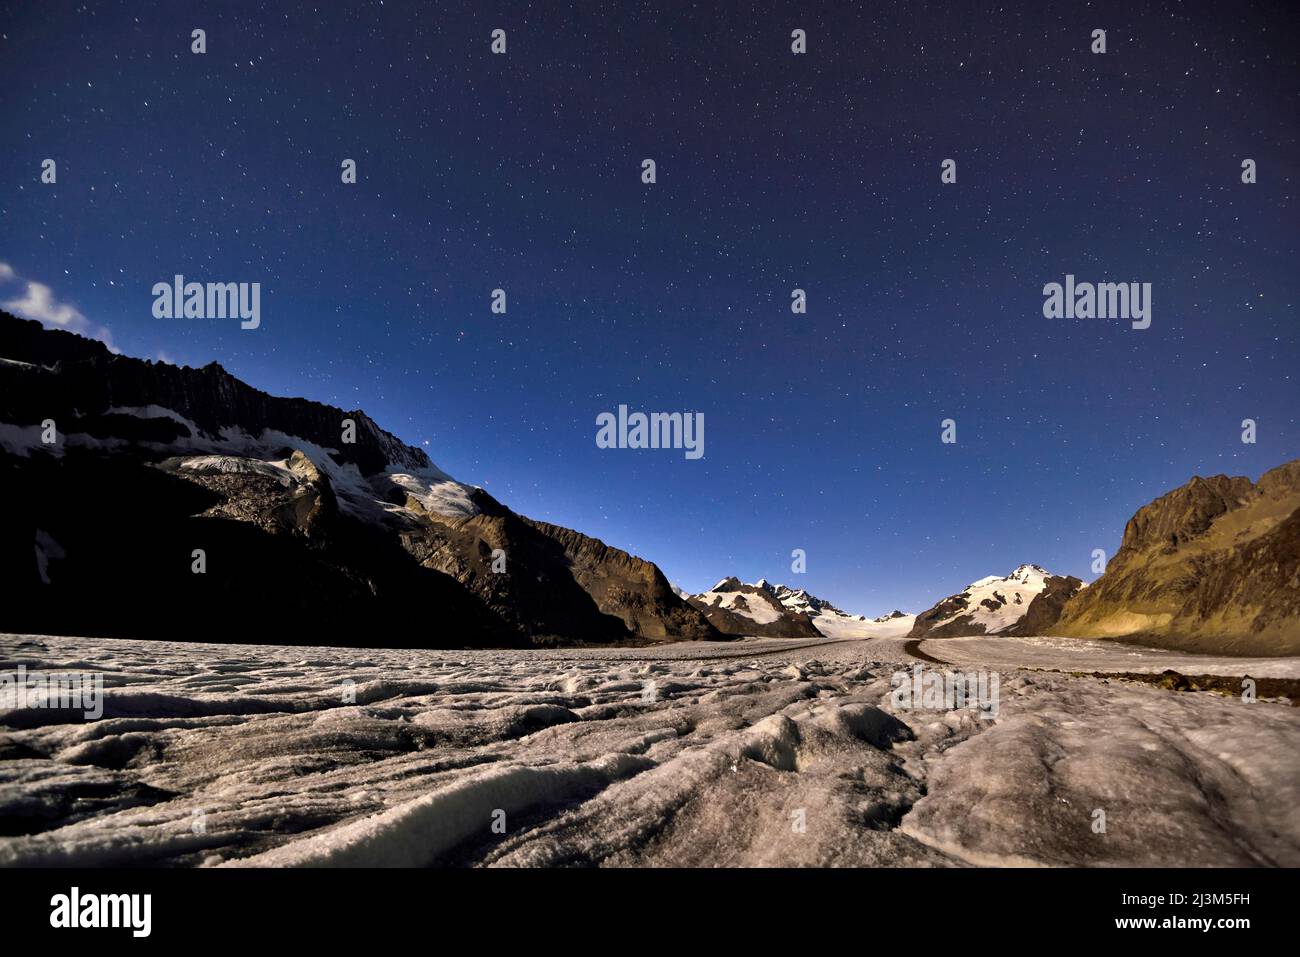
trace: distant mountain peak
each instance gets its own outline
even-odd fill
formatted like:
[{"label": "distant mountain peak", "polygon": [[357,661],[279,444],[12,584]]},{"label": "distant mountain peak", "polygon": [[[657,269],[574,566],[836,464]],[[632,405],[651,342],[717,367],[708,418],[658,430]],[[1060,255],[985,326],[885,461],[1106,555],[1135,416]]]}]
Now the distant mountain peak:
[{"label": "distant mountain peak", "polygon": [[988,576],[972,582],[963,591],[947,597],[917,616],[910,635],[914,638],[1026,633],[1025,628],[1040,629],[1054,622],[1065,602],[1083,586],[1078,578],[1055,575],[1038,564],[1026,563],[1018,566],[1005,576]]},{"label": "distant mountain peak", "polygon": [[706,611],[712,621],[725,632],[737,634],[765,634],[785,637],[815,635],[831,638],[898,637],[911,627],[913,617],[897,610],[873,621],[861,615],[852,615],[801,588],[794,588],[762,578],[752,584],[746,584],[734,576],[727,576],[708,592],[690,597],[691,603]]}]

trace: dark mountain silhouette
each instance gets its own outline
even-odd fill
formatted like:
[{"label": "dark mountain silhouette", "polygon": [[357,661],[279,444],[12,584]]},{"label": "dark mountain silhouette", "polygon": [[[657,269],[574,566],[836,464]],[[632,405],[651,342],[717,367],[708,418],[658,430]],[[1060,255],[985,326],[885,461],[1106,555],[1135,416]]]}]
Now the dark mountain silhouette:
[{"label": "dark mountain silhouette", "polygon": [[242,382],[214,363],[197,369],[115,355],[101,343],[0,313],[0,570],[7,594],[0,608],[0,630],[201,640],[415,647],[518,646],[721,638],[711,624],[672,591],[657,566],[574,531],[520,517],[482,490],[458,483],[437,469],[422,450],[406,445],[364,414],[304,399],[274,397]]}]

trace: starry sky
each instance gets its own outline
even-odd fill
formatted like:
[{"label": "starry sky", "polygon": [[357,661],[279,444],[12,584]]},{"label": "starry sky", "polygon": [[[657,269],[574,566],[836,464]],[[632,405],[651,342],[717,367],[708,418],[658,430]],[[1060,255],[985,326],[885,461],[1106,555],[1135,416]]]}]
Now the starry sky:
[{"label": "starry sky", "polygon": [[[258,388],[364,410],[460,480],[482,486],[520,513],[576,528],[658,562],[670,579],[695,592],[730,574],[800,585],[856,614],[922,609],[973,580],[1030,562],[1090,580],[1093,548],[1112,554],[1134,509],[1195,474],[1258,474],[1300,454],[1297,229],[1298,14],[1286,3],[856,3],[809,4],[386,2],[274,3],[104,2],[0,2],[0,302],[105,339],[127,354],[199,366],[213,360]],[[262,283],[262,327],[243,332],[236,321],[154,319],[152,285],[179,273],[193,280]],[[637,411],[703,411],[706,455],[596,448],[595,416],[622,403]],[[1070,273],[1080,281],[1152,282],[1152,324],[1043,318],[1043,286]],[[57,159],[57,184],[40,183],[42,159]],[[1241,443],[1241,419],[1258,421],[1257,444]],[[207,54],[190,53],[192,29],[207,30]],[[344,158],[358,161],[358,183],[339,182]],[[807,290],[807,314],[791,313],[791,289]],[[507,290],[507,314],[490,312],[492,289]],[[957,444],[940,443],[942,419],[957,421]],[[943,159],[957,160],[957,183],[939,182]],[[490,53],[494,28],[506,29],[507,54]],[[1241,183],[1242,159],[1256,160],[1258,183]],[[792,549],[806,550],[807,573],[791,574]],[[794,28],[807,31],[807,54],[790,52]],[[657,183],[641,183],[642,159],[656,160]],[[1089,52],[1096,28],[1107,30],[1107,53]]]}]

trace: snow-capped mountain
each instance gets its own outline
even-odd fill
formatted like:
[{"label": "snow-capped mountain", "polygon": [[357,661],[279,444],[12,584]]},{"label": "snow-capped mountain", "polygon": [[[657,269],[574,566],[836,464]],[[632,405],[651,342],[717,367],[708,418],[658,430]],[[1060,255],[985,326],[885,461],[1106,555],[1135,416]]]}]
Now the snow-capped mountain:
[{"label": "snow-capped mountain", "polygon": [[804,589],[793,589],[783,584],[773,585],[765,579],[761,579],[756,583],[756,587],[766,589],[784,605],[789,608],[814,615],[824,610],[829,610],[848,617],[862,617],[860,616],[851,616],[824,600],[810,594]]},{"label": "snow-capped mountain", "polygon": [[784,585],[768,586],[774,595],[787,607],[807,614],[819,632],[829,638],[862,638],[897,637],[906,634],[912,627],[916,617],[896,610],[888,615],[872,619],[846,612],[827,601],[810,594],[804,589],[792,589]]},{"label": "snow-capped mountain", "polygon": [[917,616],[909,636],[933,638],[991,634],[1013,635],[1038,633],[1055,622],[1064,603],[1083,586],[1078,578],[1055,575],[1035,564],[1024,564],[1005,576],[989,576],[973,582],[961,592],[943,599],[932,608]]},{"label": "snow-capped mountain", "polygon": [[771,586],[764,581],[754,584],[743,583],[733,576],[720,581],[708,591],[688,597],[688,602],[703,613],[720,632],[731,635],[770,637],[814,638],[822,636],[805,611],[788,607],[777,598]]},{"label": "snow-capped mountain", "polygon": [[817,635],[832,638],[896,637],[906,634],[912,626],[916,617],[899,611],[874,619],[848,613],[801,588],[796,589],[762,579],[752,584],[747,584],[728,576],[706,593],[688,597],[723,633],[794,637],[811,636],[804,625],[810,625]]}]

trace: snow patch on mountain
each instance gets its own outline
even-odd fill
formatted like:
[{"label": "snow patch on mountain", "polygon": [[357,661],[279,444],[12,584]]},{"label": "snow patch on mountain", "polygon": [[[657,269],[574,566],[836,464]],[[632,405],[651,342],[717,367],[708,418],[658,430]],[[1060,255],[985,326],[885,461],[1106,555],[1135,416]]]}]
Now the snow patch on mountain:
[{"label": "snow patch on mountain", "polygon": [[180,469],[202,473],[259,474],[274,479],[281,485],[287,487],[294,483],[294,477],[288,466],[287,459],[267,461],[236,456],[216,454],[187,457],[178,464]]},{"label": "snow patch on mountain", "polygon": [[895,616],[884,616],[874,619],[868,619],[841,614],[824,612],[813,617],[814,626],[829,638],[898,638],[904,636],[912,629],[916,618],[915,614],[904,614],[900,612]]},{"label": "snow patch on mountain", "polygon": [[435,467],[406,471],[393,467],[382,477],[402,489],[427,512],[450,517],[470,517],[480,512],[471,497],[474,488],[455,481]]},{"label": "snow patch on mountain", "polygon": [[896,611],[889,615],[874,619],[848,613],[825,600],[810,594],[804,589],[793,589],[783,584],[768,587],[781,603],[792,610],[803,612],[811,618],[818,631],[829,638],[871,638],[898,637],[909,632],[915,620],[915,616]]},{"label": "snow patch on mountain", "polygon": [[[174,411],[160,406],[152,405],[140,407],[113,407],[108,412],[148,419],[167,418],[186,428],[191,434],[166,443],[150,442],[139,443],[157,451],[195,452],[182,463],[181,468],[203,471],[254,472],[267,475],[286,485],[294,479],[287,466],[286,450],[300,450],[330,481],[343,512],[368,521],[382,520],[386,514],[412,515],[412,510],[385,497],[394,486],[401,488],[425,513],[450,517],[471,517],[479,511],[472,498],[474,487],[458,482],[432,464],[422,465],[405,454],[392,461],[386,471],[376,476],[364,476],[354,463],[340,463],[335,457],[339,450],[325,447],[297,436],[267,428],[255,436],[240,428],[224,427],[216,438],[206,435],[197,424]],[[80,434],[66,435],[67,444],[79,446],[102,442]],[[392,442],[387,444],[396,455],[399,448]],[[367,418],[362,424],[376,431]]]},{"label": "snow patch on mountain", "polygon": [[763,578],[750,585],[729,577],[720,581],[709,591],[694,597],[708,605],[727,608],[760,623],[769,623],[781,616],[774,603],[762,600],[767,595],[788,612],[806,615],[818,632],[828,638],[885,638],[900,637],[911,630],[916,617],[896,611],[889,615],[874,619],[848,613],[802,588],[796,589],[783,584],[774,584]]},{"label": "snow patch on mountain", "polygon": [[28,458],[33,451],[43,449],[56,456],[62,455],[62,449],[57,445],[44,445],[41,440],[42,429],[39,425],[21,426],[9,423],[0,423],[0,449],[10,454]]},{"label": "snow patch on mountain", "polygon": [[716,584],[714,588],[695,597],[706,605],[712,607],[720,607],[745,617],[759,624],[769,624],[776,621],[781,617],[781,613],[772,603],[763,601],[759,596],[741,591],[739,587],[747,587],[731,578],[727,578]]},{"label": "snow patch on mountain", "polygon": [[336,450],[317,445],[299,437],[268,429],[255,438],[241,430],[225,429],[222,439],[234,449],[267,460],[289,448],[301,450],[323,474],[328,476],[343,510],[359,518],[372,520],[386,513],[410,513],[406,506],[395,504],[383,497],[383,493],[393,485],[400,487],[428,513],[456,517],[467,517],[479,513],[471,498],[473,487],[457,482],[433,465],[415,468],[409,463],[392,463],[384,473],[370,477],[363,476],[355,464],[338,462],[334,457]]}]

